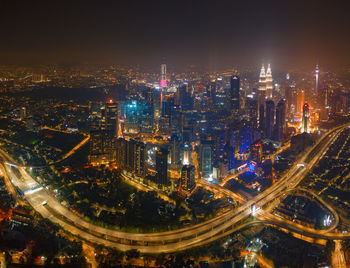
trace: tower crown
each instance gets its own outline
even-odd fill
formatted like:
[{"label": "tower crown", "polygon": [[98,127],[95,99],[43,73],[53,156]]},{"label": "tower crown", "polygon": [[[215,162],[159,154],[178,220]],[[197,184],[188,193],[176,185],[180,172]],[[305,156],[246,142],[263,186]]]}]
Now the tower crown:
[{"label": "tower crown", "polygon": [[265,68],[263,64],[260,72],[259,81],[261,82],[265,80],[266,77]]},{"label": "tower crown", "polygon": [[269,63],[268,66],[266,73],[266,77],[272,77],[271,67]]}]

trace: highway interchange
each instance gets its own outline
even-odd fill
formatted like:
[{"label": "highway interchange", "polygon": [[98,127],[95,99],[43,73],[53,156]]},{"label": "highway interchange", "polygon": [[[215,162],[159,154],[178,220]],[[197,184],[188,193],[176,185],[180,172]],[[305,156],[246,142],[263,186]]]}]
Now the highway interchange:
[{"label": "highway interchange", "polygon": [[[12,163],[17,163],[5,152],[0,149],[0,157],[5,165],[5,170],[13,185],[17,186],[21,191],[26,193],[25,198],[32,207],[45,218],[49,219],[53,222],[58,224],[65,230],[90,242],[116,248],[123,251],[136,249],[143,253],[157,254],[175,252],[206,244],[252,224],[269,224],[276,225],[307,236],[316,238],[341,240],[350,238],[350,234],[333,232],[334,224],[330,230],[322,231],[304,227],[276,217],[262,209],[283,194],[295,188],[325,153],[330,145],[334,142],[338,135],[347,125],[342,125],[329,131],[301,156],[298,162],[293,165],[287,173],[272,186],[237,208],[203,223],[176,230],[157,233],[127,233],[98,226],[83,220],[57,201],[53,194],[39,185],[26,171],[24,167],[16,167],[19,173],[14,172]],[[251,207],[254,203],[258,209],[257,220],[246,224],[245,219],[251,216]],[[223,194],[228,195],[227,189],[222,188]],[[220,187],[216,185],[215,190],[220,192]],[[27,191],[37,186],[34,191]]]}]

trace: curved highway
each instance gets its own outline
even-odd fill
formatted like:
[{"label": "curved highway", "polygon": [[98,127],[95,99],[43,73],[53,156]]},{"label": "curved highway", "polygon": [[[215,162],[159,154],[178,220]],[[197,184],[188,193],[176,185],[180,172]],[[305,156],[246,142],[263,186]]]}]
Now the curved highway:
[{"label": "curved highway", "polygon": [[[307,150],[305,154],[301,157],[300,162],[305,163],[304,167],[300,167],[297,162],[280,180],[260,194],[236,209],[206,222],[196,225],[177,230],[158,233],[130,233],[122,232],[101,227],[87,222],[75,215],[62,205],[26,173],[25,169],[21,167],[18,168],[20,176],[15,172],[13,172],[10,166],[6,164],[6,170],[14,185],[20,188],[22,191],[27,193],[25,197],[29,203],[38,212],[43,216],[60,225],[67,231],[91,242],[119,249],[124,251],[132,249],[136,249],[143,253],[150,253],[173,252],[182,250],[218,239],[223,236],[233,232],[241,226],[240,222],[250,215],[251,205],[255,204],[258,209],[275,199],[282,192],[287,191],[296,187],[304,177],[323,155],[331,143],[335,140],[337,136],[346,126],[341,126],[331,130],[313,146]],[[13,159],[4,152],[0,150],[0,156],[4,162],[11,163]],[[341,239],[337,235],[337,239]]]}]

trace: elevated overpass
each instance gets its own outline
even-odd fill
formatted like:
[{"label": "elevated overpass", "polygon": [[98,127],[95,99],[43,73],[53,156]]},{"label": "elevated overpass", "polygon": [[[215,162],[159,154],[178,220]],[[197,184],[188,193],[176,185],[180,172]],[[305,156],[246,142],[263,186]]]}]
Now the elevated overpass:
[{"label": "elevated overpass", "polygon": [[[313,146],[307,150],[305,154],[301,157],[300,161],[306,163],[304,167],[298,166],[297,163],[277,182],[266,190],[234,210],[221,215],[203,223],[172,231],[156,233],[130,233],[113,230],[98,226],[85,221],[74,214],[56,200],[57,199],[44,189],[42,189],[26,196],[27,200],[32,207],[45,218],[49,219],[53,222],[58,223],[62,228],[71,233],[94,243],[116,248],[123,251],[132,249],[136,249],[143,253],[151,253],[155,254],[179,251],[208,243],[238,230],[244,226],[243,222],[250,214],[251,205],[255,204],[258,207],[262,207],[280,195],[280,194],[296,187],[305,176],[313,167],[323,155],[331,143],[335,140],[337,136],[346,126],[343,125],[331,130]],[[26,186],[34,181],[26,172],[24,168],[18,167],[21,177],[14,173],[7,164],[6,171],[14,184],[23,190],[27,190]],[[348,239],[350,235],[346,234],[328,233],[323,234],[317,233],[310,233],[310,235],[316,235],[333,239]],[[265,221],[273,224],[282,225],[286,228],[294,229],[309,234],[306,230],[301,230],[284,222],[275,222],[272,218]],[[12,160],[5,152],[0,150],[0,157],[5,163]]]}]

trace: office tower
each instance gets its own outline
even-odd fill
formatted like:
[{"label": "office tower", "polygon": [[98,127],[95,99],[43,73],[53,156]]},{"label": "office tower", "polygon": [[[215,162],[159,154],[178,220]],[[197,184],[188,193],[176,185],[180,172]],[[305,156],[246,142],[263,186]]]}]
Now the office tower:
[{"label": "office tower", "polygon": [[184,144],[183,151],[182,164],[184,165],[188,165],[192,163],[192,149],[189,144]]},{"label": "office tower", "polygon": [[155,180],[156,178],[156,183],[160,184],[164,186],[168,186],[170,181],[169,182],[167,171],[168,173],[168,150],[165,148],[159,148],[161,149],[156,152],[156,175]]},{"label": "office tower", "polygon": [[303,107],[305,103],[305,94],[304,90],[299,89],[297,92],[297,111],[300,115],[303,111]]},{"label": "office tower", "polygon": [[162,100],[161,93],[162,95],[161,88],[159,87],[155,87],[153,91],[153,99],[152,97],[153,105],[152,103],[153,111],[153,116],[155,120],[158,120],[160,118],[161,114],[161,104]]},{"label": "office tower", "polygon": [[223,162],[226,170],[229,172],[235,168],[235,149],[231,143],[233,141],[229,140],[228,140],[225,145],[224,148]]},{"label": "office tower", "polygon": [[127,148],[127,140],[126,140],[123,138],[118,138],[116,144],[116,148],[117,152],[116,157],[116,161],[118,168],[122,170],[125,169],[126,169]]},{"label": "office tower", "polygon": [[275,106],[273,101],[272,100],[268,100],[267,102],[266,100],[266,106],[265,125],[265,137],[270,139],[272,138],[274,123],[274,112]]},{"label": "office tower", "polygon": [[302,125],[301,132],[304,133],[310,133],[310,117],[309,106],[306,102],[303,107]]},{"label": "office tower", "polygon": [[246,160],[248,157],[249,149],[253,141],[253,129],[250,123],[244,120],[244,121],[241,122],[241,126],[239,130],[239,151],[240,159],[242,160]]},{"label": "office tower", "polygon": [[163,99],[162,112],[162,116],[164,117],[168,117],[170,118],[175,106],[175,98],[174,94],[171,94],[166,96]]},{"label": "office tower", "polygon": [[192,95],[191,89],[187,82],[186,83],[179,87],[179,100],[183,111],[189,111],[193,110],[194,102]]},{"label": "office tower", "polygon": [[240,80],[239,76],[235,75],[232,75],[230,81],[230,89],[231,105],[231,109],[237,111],[240,109]]},{"label": "office tower", "polygon": [[217,93],[216,88],[217,90],[216,85],[214,82],[211,82],[209,85],[208,91],[210,92],[210,95],[212,99],[214,104],[215,104],[216,100],[216,91]]},{"label": "office tower", "polygon": [[164,135],[169,136],[171,135],[170,118],[166,117],[161,117],[158,122],[158,130],[160,135]]},{"label": "office tower", "polygon": [[245,113],[247,117],[247,119],[251,122],[254,127],[257,127],[258,121],[257,123],[258,115],[258,101],[252,98],[248,97],[246,98],[245,109]]},{"label": "office tower", "polygon": [[214,107],[217,109],[223,109],[230,110],[228,109],[232,107],[228,107],[227,102],[228,104],[227,98],[227,94],[225,92],[225,88],[220,87],[216,90],[214,98]]},{"label": "office tower", "polygon": [[319,67],[317,63],[315,71],[315,95],[319,94],[318,93],[319,81]]},{"label": "office tower", "polygon": [[146,174],[147,173],[146,168],[146,147],[145,143],[138,141],[137,141],[135,146],[134,159],[134,167],[133,171],[137,176],[144,177]]},{"label": "office tower", "polygon": [[105,110],[105,129],[111,132],[111,136],[112,134],[115,140],[116,139],[118,134],[118,121],[119,117],[118,112],[118,104],[113,102],[111,99],[110,101],[106,103]]},{"label": "office tower", "polygon": [[262,161],[262,142],[259,140],[252,144],[250,152],[251,152],[251,160],[258,164]]},{"label": "office tower", "polygon": [[324,95],[324,105],[325,107],[329,106],[329,91],[328,87],[324,87],[323,93]]},{"label": "office tower", "polygon": [[177,168],[180,163],[180,141],[178,137],[176,136],[172,136],[170,143],[170,153],[171,167],[175,169],[176,168]]},{"label": "office tower", "polygon": [[165,59],[162,60],[161,69],[161,80],[160,85],[162,89],[166,88],[167,87],[166,74],[166,64]]},{"label": "office tower", "polygon": [[268,99],[272,99],[273,95],[273,80],[272,76],[271,67],[269,63],[268,66],[266,73],[266,95]]},{"label": "office tower", "polygon": [[115,149],[115,141],[112,140],[111,137],[110,133],[105,130],[100,129],[90,130],[90,150],[89,159],[92,164],[106,164],[114,161],[116,156]]},{"label": "office tower", "polygon": [[285,97],[287,106],[287,110],[289,114],[291,112],[292,98],[292,88],[289,84],[285,89]]},{"label": "office tower", "polygon": [[215,162],[224,160],[223,159],[224,153],[224,149],[226,142],[226,132],[224,128],[218,128],[217,130],[216,128],[213,134],[213,146],[214,160]]},{"label": "office tower", "polygon": [[213,141],[209,139],[205,138],[206,139],[201,139],[200,152],[200,165],[202,176],[202,177],[206,179],[210,179],[212,175],[213,169]]},{"label": "office tower", "polygon": [[136,147],[136,141],[132,139],[131,139],[127,141],[127,147],[126,164],[126,169],[131,172],[134,170],[134,163]]},{"label": "office tower", "polygon": [[99,164],[103,164],[108,163],[108,154],[105,149],[107,147],[105,143],[108,139],[108,137],[106,131],[99,129],[91,129],[90,132],[90,144],[89,161],[92,165]]},{"label": "office tower", "polygon": [[276,136],[275,138],[276,140],[281,142],[283,138],[283,134],[285,129],[286,124],[285,120],[286,114],[286,103],[284,99],[283,99],[279,101],[277,106],[276,109],[276,125],[275,132]]},{"label": "office tower", "polygon": [[346,105],[347,101],[346,98],[346,94],[339,89],[332,89],[330,93],[329,104],[330,102],[331,112],[333,114],[342,113],[346,112]]},{"label": "office tower", "polygon": [[116,160],[118,168],[127,170],[127,171],[131,172],[140,177],[144,177],[146,174],[146,146],[143,142],[132,140],[134,139],[126,140],[123,138],[118,138],[116,144],[116,149],[117,155]]},{"label": "office tower", "polygon": [[153,110],[154,106],[153,108],[154,103],[153,99],[154,95],[153,91],[154,89],[150,87],[149,87],[145,89],[145,94],[144,92],[145,98],[145,100],[150,112],[150,115],[151,113],[153,117]]},{"label": "office tower", "polygon": [[116,141],[118,133],[118,105],[112,101],[110,101],[103,106],[105,107],[100,107],[94,116],[94,118],[90,125],[90,150],[89,161],[94,164],[102,163],[104,164],[109,163],[115,161],[116,157]]},{"label": "office tower", "polygon": [[102,125],[101,130],[106,132],[106,139],[104,142],[104,150],[105,152],[108,156],[108,161],[111,162],[115,161],[116,153],[116,141],[118,133],[118,105],[111,100],[105,104],[104,115],[104,122],[102,119]]},{"label": "office tower", "polygon": [[195,114],[192,112],[184,112],[183,115],[183,142],[189,144],[193,141],[195,134],[194,128],[197,123],[194,117],[195,117]]},{"label": "office tower", "polygon": [[258,126],[261,131],[264,131],[265,129],[265,108],[264,104],[260,104],[259,107],[259,111]]},{"label": "office tower", "polygon": [[171,134],[172,136],[176,136],[180,139],[178,140],[182,140],[183,134],[183,111],[182,113],[181,108],[179,105],[175,105],[172,110],[170,118],[171,130]]},{"label": "office tower", "polygon": [[194,189],[196,185],[195,180],[195,167],[192,165],[184,165],[181,170],[181,182],[180,180],[182,190],[190,192]]}]

